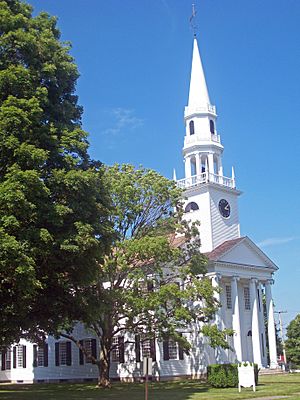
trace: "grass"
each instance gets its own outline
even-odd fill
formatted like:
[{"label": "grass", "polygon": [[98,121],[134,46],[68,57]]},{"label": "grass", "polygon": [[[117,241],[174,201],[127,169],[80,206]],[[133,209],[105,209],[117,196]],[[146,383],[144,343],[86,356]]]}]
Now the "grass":
[{"label": "grass", "polygon": [[[255,393],[250,388],[244,389],[239,394],[237,388],[219,389],[211,388],[206,384],[195,381],[164,382],[152,383],[149,386],[149,400],[206,400],[217,399],[222,400],[247,399],[276,396],[290,396],[287,400],[293,400],[300,399],[300,374],[290,374],[288,375],[275,375],[260,377],[259,384]],[[8,384],[4,384],[0,385],[0,400],[95,400],[144,400],[144,384],[125,384],[115,383],[110,390],[97,388],[94,384],[65,384],[42,384],[28,385],[20,384],[16,385]]]}]

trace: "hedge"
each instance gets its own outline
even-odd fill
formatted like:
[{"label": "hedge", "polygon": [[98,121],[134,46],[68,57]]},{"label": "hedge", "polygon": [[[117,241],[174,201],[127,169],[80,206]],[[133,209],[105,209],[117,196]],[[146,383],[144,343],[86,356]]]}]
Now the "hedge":
[{"label": "hedge", "polygon": [[[230,387],[238,387],[238,364],[212,364],[207,367],[207,379],[209,384],[214,387],[219,387],[223,388]],[[258,368],[257,364],[254,364],[255,382],[256,386],[258,383]]]}]

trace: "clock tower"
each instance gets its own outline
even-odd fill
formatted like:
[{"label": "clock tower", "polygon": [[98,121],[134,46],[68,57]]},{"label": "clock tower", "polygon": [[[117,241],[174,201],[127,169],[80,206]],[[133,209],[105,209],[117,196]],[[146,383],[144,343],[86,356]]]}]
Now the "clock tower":
[{"label": "clock tower", "polygon": [[208,92],[204,73],[196,37],[194,37],[191,74],[188,103],[184,110],[185,134],[183,152],[185,167],[185,178],[177,181],[178,186],[185,190],[184,211],[185,209],[184,219],[192,221],[200,221],[201,250],[206,253],[211,251],[226,240],[240,238],[240,230],[237,199],[241,192],[236,187],[233,167],[231,177],[226,177],[223,173],[222,160],[223,146],[216,127],[217,115],[215,106],[211,104]]}]

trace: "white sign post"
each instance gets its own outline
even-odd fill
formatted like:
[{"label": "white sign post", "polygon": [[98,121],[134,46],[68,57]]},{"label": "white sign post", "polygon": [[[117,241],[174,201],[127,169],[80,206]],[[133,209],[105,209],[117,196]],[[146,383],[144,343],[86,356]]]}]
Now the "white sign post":
[{"label": "white sign post", "polygon": [[238,365],[238,377],[239,381],[238,388],[240,393],[241,391],[241,387],[249,387],[253,386],[253,391],[256,392],[255,379],[254,367],[253,363],[248,362],[244,362]]},{"label": "white sign post", "polygon": [[145,400],[148,400],[148,377],[152,375],[152,358],[146,357],[144,357],[143,360],[143,373],[145,377]]}]

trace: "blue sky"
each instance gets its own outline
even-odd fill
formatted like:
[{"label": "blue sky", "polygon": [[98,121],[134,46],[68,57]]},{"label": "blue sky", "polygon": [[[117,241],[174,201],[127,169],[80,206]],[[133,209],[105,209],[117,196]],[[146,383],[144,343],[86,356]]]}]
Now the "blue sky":
[{"label": "blue sky", "polygon": [[[238,188],[244,191],[239,203],[241,231],[255,241],[280,268],[275,277],[276,282],[273,291],[277,310],[287,310],[284,319],[285,324],[300,311],[299,291],[300,279],[300,201],[300,78],[300,1],[296,0],[196,0],[199,45],[211,99],[216,106],[219,117],[217,128],[225,149],[223,157],[225,175],[229,176],[233,164],[235,168]],[[193,36],[188,22],[191,14],[191,1],[183,0],[88,0],[29,0],[37,12],[44,10],[58,17],[58,25],[62,32],[62,39],[72,41],[72,51],[81,75],[77,86],[80,103],[84,108],[83,126],[90,134],[90,156],[109,164],[127,162],[152,168],[171,178],[173,167],[177,169],[177,178],[183,178],[182,150],[184,133],[183,109],[187,102]]]}]

